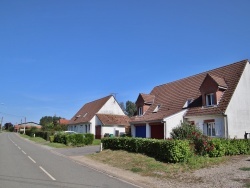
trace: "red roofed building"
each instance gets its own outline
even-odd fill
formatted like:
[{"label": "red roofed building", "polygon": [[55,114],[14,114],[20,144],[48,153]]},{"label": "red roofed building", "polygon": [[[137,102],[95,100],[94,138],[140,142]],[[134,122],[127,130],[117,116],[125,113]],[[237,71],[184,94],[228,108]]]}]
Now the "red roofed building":
[{"label": "red roofed building", "polygon": [[131,118],[131,132],[133,136],[138,137],[156,138],[160,139],[169,138],[173,128],[179,125],[184,121],[188,121],[199,127],[206,135],[214,137],[233,138],[244,138],[244,132],[250,132],[250,67],[248,59],[238,62],[189,77],[169,83],[154,87],[150,94],[139,94],[136,102],[138,114]]},{"label": "red roofed building", "polygon": [[120,106],[116,100],[112,95],[90,102],[85,104],[71,119],[68,124],[68,130],[77,132],[82,133],[91,133],[95,135],[95,138],[100,138],[107,134],[111,134],[115,136],[119,136],[121,134],[125,133],[129,126],[129,118],[125,115]]}]

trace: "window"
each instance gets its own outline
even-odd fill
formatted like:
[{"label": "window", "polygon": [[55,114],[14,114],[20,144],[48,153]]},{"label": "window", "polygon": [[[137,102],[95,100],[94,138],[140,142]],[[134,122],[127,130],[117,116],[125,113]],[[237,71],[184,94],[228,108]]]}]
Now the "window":
[{"label": "window", "polygon": [[139,107],[138,110],[138,115],[141,116],[143,115],[143,111],[142,107]]},{"label": "window", "polygon": [[207,106],[211,106],[215,104],[214,98],[214,94],[212,92],[211,94],[207,94],[206,97],[206,104]]},{"label": "window", "polygon": [[187,108],[193,101],[193,99],[187,99],[183,107],[183,108]]},{"label": "window", "polygon": [[215,123],[213,122],[209,122],[209,124],[208,122],[206,126],[207,130],[207,136],[216,136],[215,125]]},{"label": "window", "polygon": [[153,112],[154,113],[158,112],[160,107],[161,107],[161,105],[157,105]]}]

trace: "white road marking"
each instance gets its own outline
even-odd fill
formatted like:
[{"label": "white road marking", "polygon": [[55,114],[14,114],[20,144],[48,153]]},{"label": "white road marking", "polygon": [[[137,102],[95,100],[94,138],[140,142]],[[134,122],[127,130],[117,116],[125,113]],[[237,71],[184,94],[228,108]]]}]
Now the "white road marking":
[{"label": "white road marking", "polygon": [[26,154],[22,149],[22,151],[26,156]]},{"label": "white road marking", "polygon": [[54,181],[57,180],[52,176],[44,169],[40,166],[38,167],[47,175]]},{"label": "white road marking", "polygon": [[17,144],[14,145],[17,146]]},{"label": "white road marking", "polygon": [[36,163],[35,159],[34,161],[30,156],[27,157],[34,163]]},{"label": "white road marking", "polygon": [[18,149],[20,149],[21,151],[21,149],[18,145]]}]

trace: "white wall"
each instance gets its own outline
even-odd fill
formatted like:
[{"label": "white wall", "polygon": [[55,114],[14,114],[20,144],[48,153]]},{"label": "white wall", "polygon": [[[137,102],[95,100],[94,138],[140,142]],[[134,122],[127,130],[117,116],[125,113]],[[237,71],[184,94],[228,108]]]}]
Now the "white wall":
[{"label": "white wall", "polygon": [[134,125],[132,124],[130,124],[131,128],[131,136],[134,137],[135,137],[136,133],[136,129]]},{"label": "white wall", "polygon": [[249,133],[250,133],[250,66],[248,62],[236,89],[232,97],[227,109],[225,113],[227,115],[228,119],[228,134],[229,138],[244,138],[244,135],[245,131]]},{"label": "white wall", "polygon": [[163,121],[165,121],[166,130],[165,134],[165,138],[170,138],[170,133],[171,133],[173,128],[178,126],[179,125],[180,125],[183,120],[183,117],[186,112],[186,110],[184,110],[180,112],[170,116],[163,119]]},{"label": "white wall", "polygon": [[208,120],[213,119],[215,120],[215,127],[216,137],[225,137],[224,119],[224,118],[221,114],[221,116],[198,116],[190,117],[185,120],[190,121],[194,121],[196,126],[200,128],[200,129],[204,134],[208,134],[205,132],[203,132],[203,128],[204,120]]},{"label": "white wall", "polygon": [[103,107],[96,113],[101,114],[110,114],[121,115],[125,115],[124,113],[117,102],[113,96],[103,105]]},{"label": "white wall", "polygon": [[118,130],[120,134],[121,133],[125,133],[125,127],[111,126],[109,126],[105,127],[107,126],[102,126],[102,135],[103,137],[105,133],[113,134],[115,137],[115,131]]}]

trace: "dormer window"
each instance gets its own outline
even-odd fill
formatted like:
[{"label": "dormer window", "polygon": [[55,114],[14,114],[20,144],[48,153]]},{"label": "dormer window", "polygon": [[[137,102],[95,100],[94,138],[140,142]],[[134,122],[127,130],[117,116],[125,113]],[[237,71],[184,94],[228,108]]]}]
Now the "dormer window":
[{"label": "dormer window", "polygon": [[210,106],[219,105],[221,99],[224,93],[227,89],[227,85],[225,80],[224,79],[214,75],[207,74],[205,78],[200,87],[200,91],[202,96],[202,106]]},{"label": "dormer window", "polygon": [[153,112],[154,113],[158,112],[161,106],[162,105],[157,105]]},{"label": "dormer window", "polygon": [[141,116],[143,115],[143,109],[144,108],[140,107],[138,109],[138,115]]},{"label": "dormer window", "polygon": [[215,103],[214,97],[214,93],[209,93],[211,94],[207,94],[206,97],[206,106],[213,106]]}]

